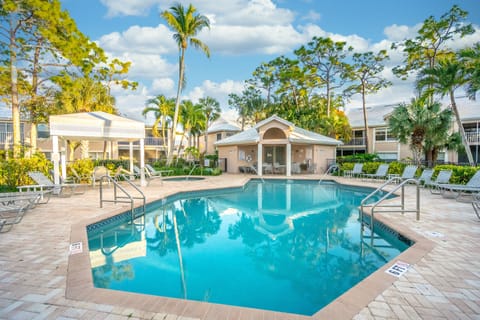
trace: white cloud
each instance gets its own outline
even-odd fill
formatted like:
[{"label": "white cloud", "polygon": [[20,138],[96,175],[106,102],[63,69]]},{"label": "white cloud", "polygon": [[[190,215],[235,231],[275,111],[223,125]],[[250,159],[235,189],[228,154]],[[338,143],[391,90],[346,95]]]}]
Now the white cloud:
[{"label": "white cloud", "polygon": [[148,11],[152,5],[159,2],[158,0],[101,0],[102,4],[107,7],[107,16],[111,17],[116,16],[138,16],[147,15]]},{"label": "white cloud", "polygon": [[194,88],[187,94],[185,98],[189,99],[196,102],[201,98],[209,96],[215,98],[220,104],[223,110],[228,110],[228,95],[231,93],[241,93],[244,88],[244,84],[245,83],[231,80],[227,80],[223,82],[219,83],[209,80],[205,80],[201,85]]},{"label": "white cloud", "polygon": [[160,24],[155,27],[142,27],[135,25],[130,27],[121,33],[115,32],[102,36],[98,41],[99,45],[104,49],[111,52],[130,52],[154,54],[160,54],[173,53],[179,50],[172,37],[173,33],[164,25]]},{"label": "white cloud", "polygon": [[413,38],[417,35],[417,33],[421,26],[421,24],[418,24],[412,27],[409,26],[393,24],[393,25],[385,27],[384,29],[384,33],[386,36],[388,41],[389,40],[394,42],[401,41],[402,41],[406,39]]},{"label": "white cloud", "polygon": [[152,81],[151,90],[153,92],[158,92],[159,94],[163,94],[168,97],[174,95],[175,93],[175,82],[170,78],[158,78],[160,79],[155,79]]}]

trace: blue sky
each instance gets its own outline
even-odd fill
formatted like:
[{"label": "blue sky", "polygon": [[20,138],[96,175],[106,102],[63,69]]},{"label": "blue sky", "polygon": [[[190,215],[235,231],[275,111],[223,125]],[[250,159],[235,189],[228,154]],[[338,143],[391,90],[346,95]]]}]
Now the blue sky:
[{"label": "blue sky", "polygon": [[[211,19],[211,29],[203,31],[198,37],[211,49],[211,58],[207,59],[202,52],[189,48],[186,59],[187,69],[187,86],[183,93],[184,97],[195,101],[202,97],[211,96],[219,100],[227,118],[235,118],[227,103],[229,93],[241,93],[244,80],[251,77],[252,71],[263,62],[267,62],[281,55],[291,55],[293,51],[309,41],[313,36],[330,37],[337,41],[345,41],[359,51],[376,51],[390,48],[391,43],[415,36],[418,28],[425,19],[432,15],[437,19],[455,4],[469,12],[468,20],[475,25],[478,33],[466,39],[452,43],[451,47],[459,47],[480,41],[480,0],[449,1],[445,0],[413,0],[391,1],[385,0],[349,1],[345,0],[327,1],[303,0],[294,1],[288,0],[199,0],[195,1],[178,1],[185,5],[192,3],[198,11]],[[160,93],[174,98],[178,71],[178,49],[172,39],[172,33],[158,14],[173,5],[175,1],[155,0],[61,0],[63,7],[68,10],[82,32],[98,43],[112,57],[133,61],[129,79],[139,82],[139,88],[135,91],[114,90],[118,107],[122,114],[139,119],[146,100]],[[390,51],[390,59],[383,75],[395,84],[373,96],[367,97],[367,104],[372,105],[397,103],[409,100],[413,93],[411,82],[400,81],[391,74],[391,69],[403,60],[400,52]],[[359,106],[359,97],[354,97],[346,105],[350,108]]]}]

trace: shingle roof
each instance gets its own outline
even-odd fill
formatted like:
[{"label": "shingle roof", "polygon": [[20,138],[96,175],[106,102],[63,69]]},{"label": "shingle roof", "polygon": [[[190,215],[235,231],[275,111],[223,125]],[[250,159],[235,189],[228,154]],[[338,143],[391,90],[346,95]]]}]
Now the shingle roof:
[{"label": "shingle roof", "polygon": [[219,118],[219,119],[212,123],[208,129],[207,131],[208,133],[223,132],[240,132],[241,130],[238,126],[233,124],[222,118]]},{"label": "shingle roof", "polygon": [[[384,126],[388,126],[388,121],[385,120],[385,117],[392,113],[395,108],[399,106],[399,104],[391,104],[389,105],[384,105],[367,107],[367,111],[368,125],[373,127]],[[464,97],[456,98],[456,102],[460,115],[462,121],[480,120],[480,102],[471,100]],[[352,108],[346,113],[352,128],[363,128],[364,124],[363,115],[363,108]],[[448,103],[443,103],[443,107],[448,107]]]},{"label": "shingle roof", "polygon": [[215,144],[218,146],[225,145],[233,145],[257,143],[259,142],[258,128],[272,121],[278,121],[287,125],[292,128],[289,138],[289,142],[300,143],[320,144],[327,145],[342,145],[341,141],[331,138],[300,128],[285,120],[277,116],[273,116],[256,124],[254,127],[219,141]]}]

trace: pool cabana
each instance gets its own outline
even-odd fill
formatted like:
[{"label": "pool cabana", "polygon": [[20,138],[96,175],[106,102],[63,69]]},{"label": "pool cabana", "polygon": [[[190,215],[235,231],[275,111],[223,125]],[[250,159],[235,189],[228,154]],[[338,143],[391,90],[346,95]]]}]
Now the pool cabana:
[{"label": "pool cabana", "polygon": [[110,141],[128,141],[130,150],[130,168],[133,168],[133,141],[140,141],[141,186],[146,186],[144,163],[145,165],[144,152],[145,126],[143,122],[133,120],[123,117],[103,112],[85,112],[83,113],[76,113],[50,116],[49,124],[50,126],[50,135],[52,139],[52,159],[54,166],[54,183],[59,184],[60,171],[62,176],[66,177],[66,162],[65,154],[60,154],[59,149],[59,137],[66,141],[67,140]]},{"label": "pool cabana", "polygon": [[295,174],[324,172],[330,163],[336,160],[336,146],[342,145],[341,141],[310,131],[297,127],[292,123],[275,115],[257,123],[254,127],[214,143],[218,150],[218,157],[227,160],[226,172],[233,173],[244,173],[253,172],[260,176],[267,174],[282,174],[288,176]]}]

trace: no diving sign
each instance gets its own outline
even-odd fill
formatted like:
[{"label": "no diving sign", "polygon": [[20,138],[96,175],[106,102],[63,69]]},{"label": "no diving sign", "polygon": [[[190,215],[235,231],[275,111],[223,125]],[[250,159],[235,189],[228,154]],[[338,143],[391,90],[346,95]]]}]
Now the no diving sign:
[{"label": "no diving sign", "polygon": [[393,265],[385,271],[387,273],[391,275],[396,277],[400,277],[407,271],[410,266],[410,265],[404,262],[398,261],[396,261],[394,265]]}]

